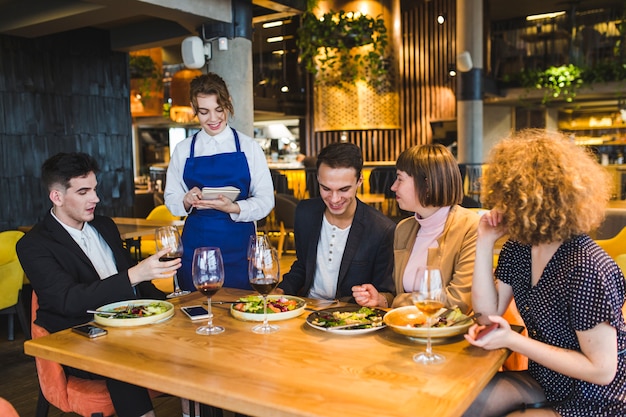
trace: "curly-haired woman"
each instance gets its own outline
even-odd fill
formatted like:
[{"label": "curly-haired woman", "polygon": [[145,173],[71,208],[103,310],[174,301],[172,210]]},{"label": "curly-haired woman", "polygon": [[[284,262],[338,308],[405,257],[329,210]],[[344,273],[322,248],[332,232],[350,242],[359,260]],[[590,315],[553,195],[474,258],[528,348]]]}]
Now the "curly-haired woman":
[{"label": "curly-haired woman", "polygon": [[[626,415],[626,328],[621,310],[625,296],[624,276],[616,264],[587,234],[601,223],[610,194],[611,182],[609,176],[591,155],[560,133],[551,133],[541,130],[528,130],[520,132],[496,145],[491,153],[489,166],[483,177],[483,202],[493,210],[482,216],[479,224],[472,292],[473,308],[482,314],[481,325],[472,326],[465,338],[472,344],[487,349],[507,348],[529,357],[529,371],[498,373],[468,410],[466,416],[598,416]],[[514,332],[502,316],[513,297],[531,337],[526,337]],[[495,241],[506,233],[510,237],[502,249],[494,277],[492,271],[492,252]],[[481,338],[479,333],[489,321],[498,327]]]}]

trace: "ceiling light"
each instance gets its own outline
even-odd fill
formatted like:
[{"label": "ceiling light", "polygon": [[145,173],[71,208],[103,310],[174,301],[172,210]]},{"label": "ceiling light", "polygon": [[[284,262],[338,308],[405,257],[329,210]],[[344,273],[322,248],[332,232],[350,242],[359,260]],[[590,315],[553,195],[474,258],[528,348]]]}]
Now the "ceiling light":
[{"label": "ceiling light", "polygon": [[284,40],[284,37],[282,36],[277,36],[275,37],[271,37],[267,38],[266,42],[271,43],[280,42]]},{"label": "ceiling light", "polygon": [[270,28],[274,27],[281,26],[285,23],[282,21],[275,21],[271,22],[268,22],[263,24],[262,27],[265,28]]},{"label": "ceiling light", "polygon": [[541,14],[531,15],[527,16],[526,19],[527,21],[538,20],[547,19],[551,19],[565,14],[567,12],[563,11],[558,11],[560,12],[554,12]]},{"label": "ceiling light", "polygon": [[450,64],[448,67],[448,73],[449,77],[455,77],[457,74],[456,69],[454,64]]},{"label": "ceiling light", "polygon": [[437,23],[441,25],[441,24],[445,23],[445,21],[446,19],[444,14],[439,14],[437,17]]}]

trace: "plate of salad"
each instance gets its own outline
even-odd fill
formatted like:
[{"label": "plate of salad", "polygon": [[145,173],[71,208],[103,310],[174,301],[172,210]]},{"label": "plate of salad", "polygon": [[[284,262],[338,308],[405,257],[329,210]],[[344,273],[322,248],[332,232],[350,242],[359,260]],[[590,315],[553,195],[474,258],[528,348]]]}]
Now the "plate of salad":
[{"label": "plate of salad", "polygon": [[130,300],[113,303],[101,307],[95,310],[103,314],[94,313],[94,321],[99,324],[107,326],[118,327],[123,327],[138,326],[157,323],[168,319],[174,315],[174,306],[170,303],[166,301],[146,299],[140,300]]},{"label": "plate of salad", "polygon": [[340,334],[349,335],[353,335],[372,332],[382,329],[386,326],[383,319],[387,311],[374,308],[355,305],[350,306],[331,308],[316,311],[310,314],[307,318],[307,324],[319,330]]},{"label": "plate of salad", "polygon": [[[286,295],[269,295],[267,305],[268,321],[275,321],[284,320],[300,316],[304,311],[307,303],[302,298]],[[231,313],[235,318],[246,321],[263,321],[263,297],[256,295],[253,295],[239,298],[238,302],[232,304],[230,309]]]}]

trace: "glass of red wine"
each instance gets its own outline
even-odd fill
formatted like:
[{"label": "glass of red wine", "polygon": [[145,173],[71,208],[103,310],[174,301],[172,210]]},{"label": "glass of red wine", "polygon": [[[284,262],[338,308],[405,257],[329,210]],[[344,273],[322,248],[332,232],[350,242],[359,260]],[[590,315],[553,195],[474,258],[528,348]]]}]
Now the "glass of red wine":
[{"label": "glass of red wine", "polygon": [[[159,251],[164,248],[168,248],[171,250],[165,255],[158,260],[164,262],[183,257],[183,248],[180,234],[177,227],[173,226],[163,226],[165,227],[160,227],[155,230],[155,240],[157,251]],[[182,290],[179,285],[176,272],[175,272],[173,277],[174,287],[174,291],[166,296],[168,298],[172,298],[188,294],[190,293],[190,291]]]},{"label": "glass of red wine", "polygon": [[193,282],[198,291],[207,296],[208,302],[208,320],[207,324],[196,329],[196,334],[207,335],[212,335],[224,332],[224,327],[213,325],[213,317],[211,301],[211,297],[223,286],[224,280],[224,272],[223,261],[220,249],[216,247],[201,247],[196,249],[195,248],[192,265],[192,274]]},{"label": "glass of red wine", "polygon": [[270,244],[268,239],[264,236],[253,237],[250,239],[249,258],[249,269],[248,267],[250,285],[262,296],[264,305],[264,316],[263,323],[253,327],[252,331],[261,334],[268,334],[276,331],[280,328],[274,325],[270,325],[268,321],[267,308],[267,296],[275,289],[279,282],[279,262],[277,252]]}]

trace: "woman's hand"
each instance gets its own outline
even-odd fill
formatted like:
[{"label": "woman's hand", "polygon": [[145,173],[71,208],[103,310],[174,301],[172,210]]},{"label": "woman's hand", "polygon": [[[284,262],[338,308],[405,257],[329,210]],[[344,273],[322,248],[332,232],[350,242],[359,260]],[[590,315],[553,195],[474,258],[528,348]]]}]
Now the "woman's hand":
[{"label": "woman's hand", "polygon": [[156,279],[168,278],[173,276],[176,270],[180,268],[182,262],[180,258],[171,261],[161,262],[159,259],[170,251],[170,248],[164,248],[153,255],[145,259],[136,265],[128,269],[129,280],[133,286],[141,282]]},{"label": "woman's hand", "polygon": [[506,348],[508,345],[508,337],[512,331],[510,326],[506,320],[500,316],[489,316],[488,318],[492,324],[496,324],[497,327],[483,334],[480,333],[489,327],[486,325],[475,324],[469,328],[468,333],[464,335],[465,339],[471,344],[475,346],[490,350],[501,348]]},{"label": "woman's hand", "polygon": [[190,211],[191,207],[195,207],[195,203],[201,200],[202,198],[202,194],[201,190],[197,187],[193,187],[192,189],[187,192],[184,196],[183,200],[183,204],[186,211]]},{"label": "woman's hand", "polygon": [[357,285],[352,287],[353,296],[357,304],[368,307],[381,307],[385,308],[388,307],[387,299],[381,294],[380,294],[372,284],[364,284],[362,285]]},{"label": "woman's hand", "polygon": [[193,207],[200,209],[213,209],[221,211],[227,213],[233,213],[237,214],[240,213],[240,208],[237,203],[232,201],[228,198],[222,195],[215,199],[211,199],[203,200],[199,195],[200,199],[194,202]]},{"label": "woman's hand", "polygon": [[481,216],[478,226],[477,233],[479,240],[488,240],[495,243],[495,242],[506,233],[506,227],[503,223],[503,214],[496,209],[493,209],[485,213]]}]

